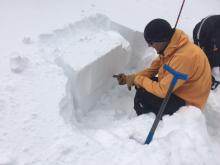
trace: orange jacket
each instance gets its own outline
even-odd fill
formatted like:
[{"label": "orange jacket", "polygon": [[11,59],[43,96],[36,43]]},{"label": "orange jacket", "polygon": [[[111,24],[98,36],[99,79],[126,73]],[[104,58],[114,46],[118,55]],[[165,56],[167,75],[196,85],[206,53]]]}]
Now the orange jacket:
[{"label": "orange jacket", "polygon": [[[149,92],[159,97],[164,98],[165,96],[173,76],[162,68],[164,64],[168,64],[172,68],[178,72],[184,73],[188,74],[189,78],[185,81],[179,79],[173,91],[174,94],[181,98],[185,101],[187,105],[193,105],[199,108],[203,108],[207,100],[211,87],[211,72],[210,65],[206,56],[202,50],[191,42],[189,40],[186,34],[182,30],[177,29],[174,34],[169,44],[165,50],[163,56],[161,55],[153,61],[150,67],[136,74],[134,82],[137,86],[141,86],[142,87]],[[158,75],[158,82],[150,80],[150,77]]]}]

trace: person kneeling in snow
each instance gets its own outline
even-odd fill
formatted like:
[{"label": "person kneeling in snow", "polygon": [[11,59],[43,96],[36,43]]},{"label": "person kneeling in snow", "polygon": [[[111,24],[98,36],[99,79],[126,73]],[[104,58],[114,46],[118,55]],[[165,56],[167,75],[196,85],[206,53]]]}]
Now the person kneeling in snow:
[{"label": "person kneeling in snow", "polygon": [[203,51],[197,46],[191,42],[189,40],[186,34],[182,30],[170,28],[172,27],[166,20],[160,19],[154,19],[146,25],[144,32],[144,37],[149,46],[155,48],[159,56],[151,63],[150,67],[139,72],[130,75],[120,74],[112,76],[117,78],[119,85],[126,85],[130,88],[135,85],[136,93],[134,100],[134,108],[138,116],[140,114],[152,112],[157,114],[173,77],[171,74],[163,69],[163,64],[168,64],[172,68],[178,72],[188,74],[189,78],[185,81],[181,80],[178,81],[169,100],[165,109],[164,114],[172,114],[178,110],[181,106],[188,105],[192,105],[202,109],[206,103],[211,87],[211,69],[207,58]]},{"label": "person kneeling in snow", "polygon": [[[193,30],[193,37],[194,43],[203,49],[207,56],[212,70],[215,66],[216,67],[220,68],[220,15],[212,15],[202,19],[199,23],[197,23]],[[212,90],[214,90],[220,83],[220,82],[215,79],[213,75],[212,78]]]}]

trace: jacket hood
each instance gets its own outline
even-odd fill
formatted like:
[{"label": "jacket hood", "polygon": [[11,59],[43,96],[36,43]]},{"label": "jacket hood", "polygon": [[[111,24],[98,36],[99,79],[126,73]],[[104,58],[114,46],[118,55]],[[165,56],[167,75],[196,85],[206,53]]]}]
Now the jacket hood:
[{"label": "jacket hood", "polygon": [[171,56],[175,51],[183,46],[189,41],[188,37],[182,30],[178,29],[176,29],[167,47],[164,52],[164,56],[165,58]]}]

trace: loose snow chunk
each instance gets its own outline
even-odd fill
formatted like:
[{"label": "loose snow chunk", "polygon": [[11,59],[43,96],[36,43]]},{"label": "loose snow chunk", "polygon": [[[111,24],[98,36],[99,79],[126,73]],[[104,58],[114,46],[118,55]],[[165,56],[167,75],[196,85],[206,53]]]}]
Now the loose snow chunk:
[{"label": "loose snow chunk", "polygon": [[15,73],[20,73],[24,71],[26,69],[29,62],[27,58],[25,57],[20,56],[18,53],[13,53],[11,54],[10,63],[11,71]]}]

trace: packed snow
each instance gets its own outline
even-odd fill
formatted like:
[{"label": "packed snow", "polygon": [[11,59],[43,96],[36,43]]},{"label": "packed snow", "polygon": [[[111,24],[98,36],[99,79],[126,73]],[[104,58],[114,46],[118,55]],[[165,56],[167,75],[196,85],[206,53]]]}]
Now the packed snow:
[{"label": "packed snow", "polygon": [[[0,73],[1,77],[0,88],[0,165],[88,165],[106,164],[111,165],[149,164],[156,165],[166,164],[171,165],[190,165],[195,164],[216,165],[220,164],[220,123],[220,87],[211,93],[204,111],[192,106],[184,106],[172,116],[166,114],[160,122],[150,145],[144,145],[145,140],[155,118],[153,113],[136,116],[133,106],[133,101],[135,90],[129,91],[126,86],[118,86],[116,80],[112,78],[113,74],[124,72],[130,73],[148,66],[157,55],[153,49],[148,47],[144,40],[142,32],[147,22],[156,17],[162,17],[174,23],[182,1],[157,1],[141,0],[119,1],[85,0],[78,2],[73,2],[69,0],[59,1],[37,1],[33,0],[11,1],[1,0],[0,5],[0,17],[2,21],[0,48]],[[202,18],[211,14],[218,14],[220,2],[216,0],[206,1],[197,0],[192,2],[186,1],[180,21],[179,26],[191,36],[193,25]],[[216,67],[213,71],[218,80],[220,78],[220,69]]]}]

